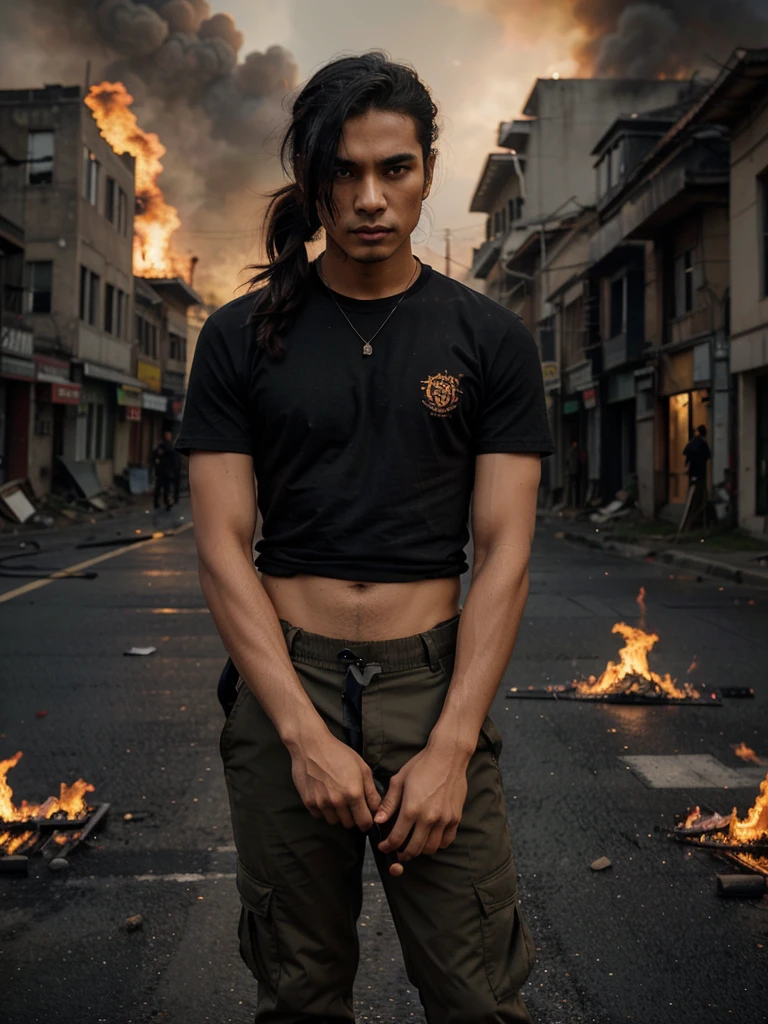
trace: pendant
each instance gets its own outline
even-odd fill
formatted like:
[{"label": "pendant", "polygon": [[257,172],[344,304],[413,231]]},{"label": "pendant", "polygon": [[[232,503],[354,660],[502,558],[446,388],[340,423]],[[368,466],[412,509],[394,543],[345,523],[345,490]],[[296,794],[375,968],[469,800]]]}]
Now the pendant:
[{"label": "pendant", "polygon": [[365,342],[363,346],[362,352],[364,356],[368,356],[372,355],[373,351],[372,346],[369,342]]}]

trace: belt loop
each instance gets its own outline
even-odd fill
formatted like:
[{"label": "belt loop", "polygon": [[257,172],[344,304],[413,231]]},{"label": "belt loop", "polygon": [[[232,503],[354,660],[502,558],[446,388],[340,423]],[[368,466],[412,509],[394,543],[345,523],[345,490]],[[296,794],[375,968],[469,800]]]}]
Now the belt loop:
[{"label": "belt loop", "polygon": [[430,631],[419,634],[426,650],[430,670],[434,672],[440,668],[437,646],[434,635],[432,631]]},{"label": "belt loop", "polygon": [[293,649],[296,638],[302,631],[301,627],[291,626],[286,632],[285,637],[288,650],[290,656],[293,656]]}]

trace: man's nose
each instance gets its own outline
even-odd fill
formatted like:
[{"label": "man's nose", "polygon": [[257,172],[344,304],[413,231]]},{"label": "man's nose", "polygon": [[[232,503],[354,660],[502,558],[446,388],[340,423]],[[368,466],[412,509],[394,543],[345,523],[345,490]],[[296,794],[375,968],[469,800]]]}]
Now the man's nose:
[{"label": "man's nose", "polygon": [[378,176],[372,173],[361,177],[355,204],[357,212],[369,214],[376,213],[386,208],[386,199]]}]

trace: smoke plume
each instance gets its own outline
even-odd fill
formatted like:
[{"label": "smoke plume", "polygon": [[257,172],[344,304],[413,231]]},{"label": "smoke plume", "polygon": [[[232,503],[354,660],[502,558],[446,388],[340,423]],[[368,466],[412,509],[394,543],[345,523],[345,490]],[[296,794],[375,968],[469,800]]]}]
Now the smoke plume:
[{"label": "smoke plume", "polygon": [[649,3],[630,0],[538,0],[537,4],[523,5],[514,0],[448,0],[466,9],[477,10],[479,6],[505,23],[512,43],[517,38],[533,42],[552,32],[567,33],[573,40],[573,54],[582,75],[652,78],[661,76],[684,77],[701,68],[715,69],[712,65],[724,62],[735,47],[758,47],[768,45],[768,0],[655,0]]},{"label": "smoke plume", "polygon": [[26,88],[58,81],[65,85],[106,80],[122,82],[134,98],[133,109],[143,130],[156,132],[167,149],[160,183],[170,202],[180,210],[183,227],[174,237],[175,248],[200,255],[195,285],[209,301],[226,301],[232,294],[240,269],[254,258],[262,196],[278,179],[276,131],[284,116],[283,99],[296,83],[298,69],[290,53],[278,45],[239,57],[244,38],[228,13],[212,13],[208,0],[26,0],[6,5],[0,15],[0,88]]}]

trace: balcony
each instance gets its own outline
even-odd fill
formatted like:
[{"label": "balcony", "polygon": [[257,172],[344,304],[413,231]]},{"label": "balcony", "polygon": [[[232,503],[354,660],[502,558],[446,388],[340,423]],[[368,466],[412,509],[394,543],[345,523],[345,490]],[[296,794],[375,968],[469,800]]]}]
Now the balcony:
[{"label": "balcony", "polygon": [[481,279],[485,279],[493,268],[498,260],[502,246],[502,238],[495,238],[485,242],[478,248],[474,250],[472,264],[472,276]]}]

